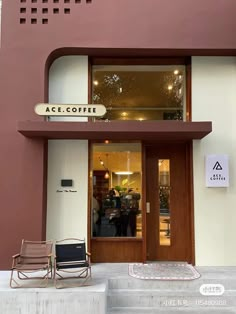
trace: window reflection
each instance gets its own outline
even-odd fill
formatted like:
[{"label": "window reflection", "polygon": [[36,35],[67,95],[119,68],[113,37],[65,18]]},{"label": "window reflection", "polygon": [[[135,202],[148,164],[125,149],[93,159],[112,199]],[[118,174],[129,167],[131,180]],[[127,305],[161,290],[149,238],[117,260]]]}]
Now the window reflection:
[{"label": "window reflection", "polygon": [[142,237],[141,194],[141,145],[138,143],[109,143],[107,144],[94,144],[92,152],[93,169],[92,176],[93,188],[91,205],[92,203],[92,235],[95,237]]},{"label": "window reflection", "polygon": [[139,65],[133,66],[121,66],[102,65],[93,67],[93,82],[92,87],[93,93],[92,97],[95,104],[102,104],[106,106],[107,112],[105,116],[100,119],[104,120],[120,120],[124,121],[131,120],[184,120],[185,102],[185,68],[183,65],[173,66],[174,65],[150,66]]}]

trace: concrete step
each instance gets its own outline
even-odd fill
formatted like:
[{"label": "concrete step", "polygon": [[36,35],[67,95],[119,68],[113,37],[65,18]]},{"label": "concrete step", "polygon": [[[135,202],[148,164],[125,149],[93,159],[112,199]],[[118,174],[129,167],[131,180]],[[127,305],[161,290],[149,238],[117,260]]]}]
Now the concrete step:
[{"label": "concrete step", "polygon": [[233,266],[229,272],[229,267],[199,267],[199,270],[196,266],[196,268],[199,272],[201,276],[200,278],[193,280],[147,280],[137,279],[133,277],[129,276],[118,276],[109,279],[109,289],[152,289],[169,290],[167,289],[176,290],[180,290],[198,289],[203,284],[220,284],[224,286],[226,290],[236,290],[236,268]]},{"label": "concrete step", "polygon": [[236,307],[236,291],[226,291],[223,295],[219,296],[205,296],[201,295],[199,291],[192,291],[188,290],[184,291],[173,291],[146,290],[129,290],[122,289],[118,290],[108,291],[108,308],[116,308],[120,307],[133,308],[146,308],[179,307],[191,306],[189,307],[209,306],[215,306],[213,305],[221,306]]},{"label": "concrete step", "polygon": [[[108,314],[123,314],[178,313],[207,313],[218,313],[222,314],[232,313],[236,314],[236,275],[235,268],[230,272],[222,267],[218,268],[208,268],[201,267],[201,277],[198,279],[187,281],[141,280],[128,276],[111,278],[108,283]],[[225,290],[222,296],[205,296],[200,293],[200,287],[204,284],[218,284],[223,285]]]},{"label": "concrete step", "polygon": [[179,291],[180,290],[187,291],[185,290],[199,291],[201,285],[206,284],[220,284],[224,286],[225,290],[236,290],[236,276],[229,278],[200,278],[195,280],[183,281],[173,281],[143,280],[132,278],[118,278],[110,279],[108,285],[109,289],[113,290],[114,289],[137,289],[148,290],[153,289],[162,291],[163,290]]},{"label": "concrete step", "polygon": [[110,310],[109,310],[107,314],[158,314],[166,314],[170,313],[187,314],[200,314],[198,313],[207,314],[216,314],[214,313],[223,314],[230,314],[228,313],[234,314],[236,313],[236,309],[232,307],[228,307],[222,308],[224,307],[219,307],[203,308],[205,307],[193,308],[185,307],[179,308],[173,307],[175,308],[162,308],[157,310],[156,308],[131,308],[133,309],[121,307],[117,307]]}]

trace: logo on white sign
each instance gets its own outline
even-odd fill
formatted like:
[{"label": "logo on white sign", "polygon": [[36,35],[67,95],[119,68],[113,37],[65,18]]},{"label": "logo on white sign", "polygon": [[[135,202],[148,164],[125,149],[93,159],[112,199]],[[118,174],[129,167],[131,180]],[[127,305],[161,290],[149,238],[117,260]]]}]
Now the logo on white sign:
[{"label": "logo on white sign", "polygon": [[205,171],[206,177],[206,186],[209,187],[227,187],[229,186],[229,182],[228,161],[228,156],[226,155],[209,155],[207,156],[206,157],[206,173]]},{"label": "logo on white sign", "polygon": [[214,170],[222,170],[222,167],[218,161],[217,161],[214,166],[213,169]]},{"label": "logo on white sign", "polygon": [[[226,180],[225,176],[224,176],[220,173],[217,173],[213,174],[210,178],[210,180]],[[217,161],[214,166],[213,169],[214,170],[219,170],[219,171],[223,170],[223,169],[219,162]]]}]

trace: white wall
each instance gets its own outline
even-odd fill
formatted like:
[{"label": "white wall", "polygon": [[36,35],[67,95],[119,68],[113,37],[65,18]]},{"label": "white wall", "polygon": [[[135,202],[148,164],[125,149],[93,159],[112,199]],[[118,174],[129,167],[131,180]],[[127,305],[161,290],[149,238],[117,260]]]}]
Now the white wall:
[{"label": "white wall", "polygon": [[[65,56],[59,58],[55,60],[50,69],[49,74],[49,103],[62,104],[88,104],[88,56]],[[50,117],[50,121],[86,121],[89,119],[85,117]]]},{"label": "white wall", "polygon": [[[236,265],[236,251],[235,247],[236,231],[236,173],[235,169],[236,165],[236,123],[234,122],[236,115],[236,57],[192,57],[192,115],[193,121],[212,121],[214,131],[203,140],[194,142],[194,196],[195,218],[195,229],[196,261],[196,265]],[[205,187],[204,159],[206,154],[229,154],[230,188],[209,188]]]},{"label": "white wall", "polygon": [[[71,237],[87,238],[87,213],[88,173],[88,141],[82,140],[49,140],[48,147],[48,178],[47,201],[47,239],[51,239],[56,240]],[[60,186],[61,179],[73,179],[73,187],[64,188]],[[77,192],[69,192],[73,190]]]},{"label": "white wall", "polygon": [[[47,239],[61,239],[69,237],[87,237],[87,226],[88,170],[88,140],[49,140],[48,145],[48,180],[47,203]],[[55,103],[88,104],[88,56],[66,56],[55,60],[50,69],[49,78],[49,102]],[[61,179],[72,179],[74,183],[73,188],[64,188],[60,187]],[[53,121],[86,121],[88,118],[55,118],[54,116]],[[77,192],[67,192],[64,190],[71,190]]]}]

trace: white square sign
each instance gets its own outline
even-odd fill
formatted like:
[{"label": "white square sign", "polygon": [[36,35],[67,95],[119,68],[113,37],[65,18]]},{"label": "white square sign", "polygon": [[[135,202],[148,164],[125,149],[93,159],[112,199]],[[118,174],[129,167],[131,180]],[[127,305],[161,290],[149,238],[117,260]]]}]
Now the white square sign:
[{"label": "white square sign", "polygon": [[228,155],[207,155],[205,161],[205,168],[206,186],[209,187],[228,187],[229,185],[229,168]]}]

